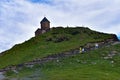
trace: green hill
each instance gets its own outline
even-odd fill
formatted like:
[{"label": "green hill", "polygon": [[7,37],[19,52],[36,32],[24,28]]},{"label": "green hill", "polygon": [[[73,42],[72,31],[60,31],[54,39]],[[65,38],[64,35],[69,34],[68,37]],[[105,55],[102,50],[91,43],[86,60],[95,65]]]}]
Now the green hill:
[{"label": "green hill", "polygon": [[[25,43],[15,45],[13,48],[2,53],[0,57],[0,68],[3,68],[8,66],[21,64],[26,62],[33,61],[33,60],[45,57],[49,55],[56,54],[63,52],[70,51],[71,49],[75,49],[81,47],[79,46],[84,46],[88,43],[105,42],[118,41],[116,35],[112,34],[103,33],[91,30],[88,28],[80,27],[72,28],[66,27],[68,28],[57,27],[59,28],[53,28],[48,32],[32,38],[30,40],[23,42]],[[118,72],[114,72],[118,70],[118,66],[116,62],[115,67],[116,69],[113,70],[114,73],[108,71],[113,67],[109,64],[110,62],[110,60],[104,60],[102,57],[101,59],[102,55],[101,53],[105,53],[104,54],[103,56],[107,55],[109,50],[112,48],[115,48],[115,50],[118,50],[117,53],[120,51],[118,49],[120,46],[118,45],[114,46],[109,47],[111,48],[103,48],[93,51],[89,52],[86,52],[86,54],[80,54],[73,56],[65,58],[61,58],[60,60],[61,61],[57,63],[56,61],[50,61],[42,65],[38,65],[34,66],[35,67],[31,69],[27,68],[24,69],[24,67],[19,74],[19,78],[20,76],[24,77],[27,76],[31,74],[32,75],[37,68],[41,73],[41,75],[37,75],[38,74],[36,73],[40,74],[38,71],[35,72],[36,74],[35,76],[43,76],[41,77],[37,77],[38,79],[36,80],[40,80],[40,78],[43,80],[91,80],[89,79],[94,80],[98,79],[97,77],[102,77],[100,76],[104,77],[100,79],[109,80],[105,75],[108,73],[106,72],[110,73],[111,79],[111,80],[118,76],[119,70]],[[8,72],[7,75],[11,74],[12,76],[16,76],[14,73]],[[115,61],[118,62],[117,59],[119,60],[119,59],[116,55]],[[104,69],[105,67],[106,73],[104,73]],[[92,76],[96,76],[96,75],[100,75],[96,77],[92,77]],[[91,73],[94,72],[94,74]],[[93,65],[96,64],[98,65]],[[118,79],[117,77],[116,80]],[[113,74],[113,78],[112,76]]]},{"label": "green hill", "polygon": [[26,62],[26,61],[30,61],[36,58],[40,58],[44,57],[48,55],[62,52],[67,51],[71,49],[78,48],[80,46],[82,46],[89,42],[96,42],[103,41],[107,39],[113,38],[113,35],[111,34],[107,34],[94,31],[93,31],[88,28],[79,27],[75,28],[64,28],[60,27],[58,28],[52,28],[52,30],[51,31],[36,37],[34,37],[29,40],[24,42],[25,43],[15,45],[13,48],[2,53],[2,55],[0,57],[0,68],[2,68],[10,65],[14,65]]},{"label": "green hill", "polygon": [[[83,54],[79,54],[67,57],[59,58],[58,60],[60,61],[55,60],[46,62],[46,63],[41,64],[37,64],[32,67],[24,67],[21,69],[19,68],[17,69],[18,73],[13,72],[15,71],[10,71],[6,73],[8,80],[16,79],[17,80],[119,80],[120,78],[120,47],[120,43],[116,45],[113,45],[104,47],[91,51],[87,52]],[[111,55],[112,57],[109,56]]]}]

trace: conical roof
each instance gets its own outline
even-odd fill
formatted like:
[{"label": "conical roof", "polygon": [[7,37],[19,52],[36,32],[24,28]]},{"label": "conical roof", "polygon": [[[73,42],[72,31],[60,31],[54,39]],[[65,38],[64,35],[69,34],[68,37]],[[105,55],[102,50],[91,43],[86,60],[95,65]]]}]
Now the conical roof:
[{"label": "conical roof", "polygon": [[50,22],[45,16],[41,21],[40,23],[45,22]]}]

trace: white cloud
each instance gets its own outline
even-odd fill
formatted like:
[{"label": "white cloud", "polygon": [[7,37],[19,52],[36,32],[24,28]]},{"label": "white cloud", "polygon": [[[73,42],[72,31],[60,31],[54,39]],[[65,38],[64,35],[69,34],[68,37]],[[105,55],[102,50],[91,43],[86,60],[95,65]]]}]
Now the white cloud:
[{"label": "white cloud", "polygon": [[39,23],[42,18],[43,18],[45,14],[51,22],[51,26],[77,26],[84,25],[96,30],[104,32],[108,32],[118,34],[120,34],[119,29],[120,31],[120,16],[119,18],[120,10],[120,0],[78,0],[49,0],[48,3],[39,2],[37,3],[30,2],[30,0],[9,0],[11,1],[5,0],[1,0],[3,1],[0,1],[0,42],[0,51],[2,51],[8,49],[17,43],[19,43],[29,39],[30,38],[34,36],[34,31],[39,27],[40,27]]}]

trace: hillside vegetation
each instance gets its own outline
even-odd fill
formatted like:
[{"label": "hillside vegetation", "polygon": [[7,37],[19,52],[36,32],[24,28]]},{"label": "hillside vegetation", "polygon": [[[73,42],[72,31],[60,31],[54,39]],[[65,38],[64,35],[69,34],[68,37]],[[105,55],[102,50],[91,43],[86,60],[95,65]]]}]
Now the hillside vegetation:
[{"label": "hillside vegetation", "polygon": [[34,37],[29,40],[24,42],[25,43],[15,45],[14,47],[9,50],[6,51],[1,54],[0,59],[0,68],[3,68],[11,65],[15,65],[30,61],[31,61],[37,58],[42,58],[48,55],[54,54],[62,52],[71,50],[72,49],[79,48],[79,46],[84,46],[86,43],[91,42],[95,42],[104,41],[108,39],[111,39],[116,40],[116,36],[112,34],[101,33],[99,32],[93,31],[88,28],[81,27],[71,28],[64,28],[60,27],[58,28],[52,28],[51,31],[50,31],[39,36]]},{"label": "hillside vegetation", "polygon": [[[98,49],[87,52],[86,52],[83,54],[79,54],[67,57],[61,58],[60,58],[57,60],[49,61],[45,63],[41,64],[34,65],[33,67],[25,67],[21,69],[17,68],[18,73],[13,72],[15,71],[10,71],[6,73],[6,75],[8,78],[8,80],[16,79],[17,80],[119,80],[120,78],[120,47],[120,43],[116,45],[114,45],[106,46]],[[111,54],[111,58],[110,56]]]}]

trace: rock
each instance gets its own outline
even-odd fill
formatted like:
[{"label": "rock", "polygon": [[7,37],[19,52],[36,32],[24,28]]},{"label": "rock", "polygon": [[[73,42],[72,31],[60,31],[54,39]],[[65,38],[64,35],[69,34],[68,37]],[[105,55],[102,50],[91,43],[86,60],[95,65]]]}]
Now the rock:
[{"label": "rock", "polygon": [[119,41],[118,37],[114,34],[113,33],[112,37],[114,41]]},{"label": "rock", "polygon": [[117,54],[117,51],[111,51],[111,54],[115,54],[113,55]]},{"label": "rock", "polygon": [[31,68],[33,68],[34,65],[26,65],[26,67]]},{"label": "rock", "polygon": [[117,41],[112,44],[113,45],[120,44],[120,41]]},{"label": "rock", "polygon": [[13,70],[14,73],[18,74],[19,72],[17,70]]},{"label": "rock", "polygon": [[56,62],[58,63],[59,62],[58,58]]},{"label": "rock", "polygon": [[114,62],[115,61],[111,61],[112,65]]}]

